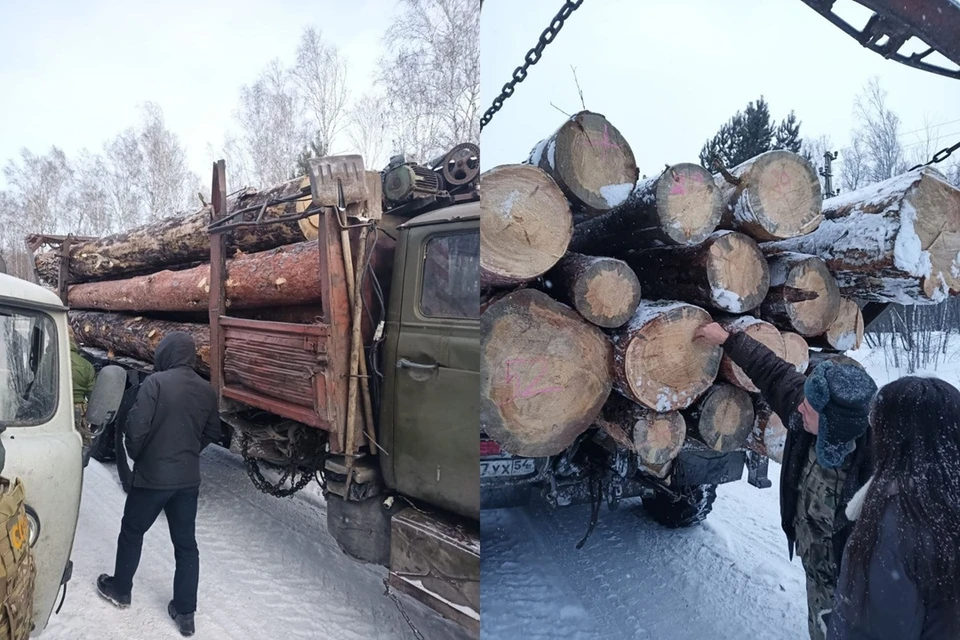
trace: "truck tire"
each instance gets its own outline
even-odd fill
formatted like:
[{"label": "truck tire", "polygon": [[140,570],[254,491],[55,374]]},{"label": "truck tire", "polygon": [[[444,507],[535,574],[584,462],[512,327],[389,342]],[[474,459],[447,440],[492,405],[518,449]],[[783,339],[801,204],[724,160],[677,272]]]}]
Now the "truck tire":
[{"label": "truck tire", "polygon": [[716,497],[716,485],[683,486],[678,489],[681,498],[674,502],[669,495],[660,491],[655,492],[653,496],[648,498],[643,498],[643,506],[652,519],[662,526],[669,528],[680,528],[689,527],[703,522],[711,511]]},{"label": "truck tire", "polygon": [[360,501],[348,501],[334,494],[328,494],[326,499],[327,505],[327,528],[343,552],[357,560],[388,567],[390,559],[390,541],[391,513],[383,504],[384,496],[379,496]]}]

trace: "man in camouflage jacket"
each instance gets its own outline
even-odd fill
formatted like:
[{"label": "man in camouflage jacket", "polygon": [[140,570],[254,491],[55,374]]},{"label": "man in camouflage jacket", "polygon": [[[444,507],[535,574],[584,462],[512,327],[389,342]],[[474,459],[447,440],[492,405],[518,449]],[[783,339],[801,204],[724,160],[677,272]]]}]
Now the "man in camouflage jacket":
[{"label": "man in camouflage jacket", "polygon": [[729,334],[717,324],[710,324],[698,330],[698,337],[723,347],[724,351],[748,376],[787,428],[780,485],[781,525],[786,535],[791,559],[795,550],[800,557],[806,573],[809,633],[813,640],[824,640],[826,633],[826,621],[831,610],[844,546],[852,528],[844,513],[845,506],[872,473],[868,442],[868,423],[870,404],[877,390],[876,384],[862,368],[850,364],[820,363],[807,378],[766,347],[743,333]]}]

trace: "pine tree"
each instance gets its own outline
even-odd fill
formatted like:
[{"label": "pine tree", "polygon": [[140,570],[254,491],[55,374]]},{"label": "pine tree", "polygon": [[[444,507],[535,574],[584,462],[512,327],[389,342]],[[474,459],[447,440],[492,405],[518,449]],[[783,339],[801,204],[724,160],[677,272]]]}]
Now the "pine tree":
[{"label": "pine tree", "polygon": [[716,135],[705,143],[700,153],[701,164],[710,170],[714,169],[713,162],[717,160],[727,167],[731,168],[766,151],[781,149],[797,152],[801,151],[800,124],[793,111],[777,126],[772,119],[768,104],[762,96],[758,100],[750,102],[743,111],[739,111],[726,123],[722,126]]},{"label": "pine tree", "polygon": [[327,150],[322,140],[320,131],[317,131],[314,138],[306,142],[303,146],[301,151],[298,155],[294,165],[291,169],[289,178],[292,179],[309,174],[309,161],[314,158],[321,157],[327,155]]}]

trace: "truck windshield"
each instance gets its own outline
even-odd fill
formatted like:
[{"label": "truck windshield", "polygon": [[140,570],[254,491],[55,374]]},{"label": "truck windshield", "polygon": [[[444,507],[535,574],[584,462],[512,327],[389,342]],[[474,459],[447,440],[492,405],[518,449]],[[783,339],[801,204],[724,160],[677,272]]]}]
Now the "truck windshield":
[{"label": "truck windshield", "polygon": [[57,402],[57,358],[56,329],[52,318],[44,313],[4,306],[0,306],[0,427],[39,425],[48,420],[55,411]]}]

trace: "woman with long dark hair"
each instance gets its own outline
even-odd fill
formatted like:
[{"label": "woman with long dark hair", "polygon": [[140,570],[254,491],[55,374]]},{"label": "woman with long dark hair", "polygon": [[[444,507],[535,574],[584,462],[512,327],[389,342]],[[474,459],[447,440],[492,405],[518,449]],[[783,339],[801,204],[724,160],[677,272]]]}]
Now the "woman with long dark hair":
[{"label": "woman with long dark hair", "polygon": [[890,383],[878,392],[870,418],[873,443],[874,475],[847,506],[847,518],[857,521],[845,550],[834,610],[830,618],[828,640],[955,640],[960,638],[960,391],[942,380],[909,376]]}]

